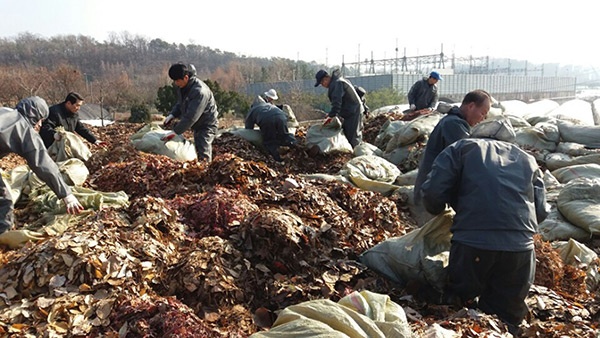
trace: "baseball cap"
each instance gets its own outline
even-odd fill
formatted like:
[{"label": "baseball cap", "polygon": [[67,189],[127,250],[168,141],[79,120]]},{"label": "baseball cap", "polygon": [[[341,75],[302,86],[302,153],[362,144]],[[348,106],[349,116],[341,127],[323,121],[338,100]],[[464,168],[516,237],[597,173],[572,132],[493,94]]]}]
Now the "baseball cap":
[{"label": "baseball cap", "polygon": [[443,80],[442,76],[436,71],[432,71],[429,76],[430,77],[440,81]]},{"label": "baseball cap", "polygon": [[316,74],[316,80],[315,87],[317,87],[319,86],[321,82],[324,77],[329,75],[326,70],[320,69]]}]

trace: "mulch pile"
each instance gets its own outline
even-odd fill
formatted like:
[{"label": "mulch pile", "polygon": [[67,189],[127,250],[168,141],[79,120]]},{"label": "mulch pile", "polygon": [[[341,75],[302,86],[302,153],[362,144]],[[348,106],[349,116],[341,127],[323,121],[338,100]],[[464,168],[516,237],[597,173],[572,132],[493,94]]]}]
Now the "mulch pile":
[{"label": "mulch pile", "polygon": [[[336,174],[351,154],[310,155],[303,146],[286,150],[283,163],[278,163],[243,139],[224,132],[213,144],[213,162],[177,162],[164,156],[141,153],[130,145],[128,137],[142,126],[122,123],[92,130],[109,144],[108,149],[92,148],[93,156],[86,164],[91,172],[84,186],[104,192],[126,191],[131,201],[126,209],[105,209],[87,215],[64,233],[16,250],[0,249],[0,335],[34,336],[149,337],[246,337],[271,325],[280,309],[308,300],[326,298],[336,301],[355,290],[367,290],[388,294],[405,308],[415,336],[425,335],[433,326],[454,330],[464,337],[506,335],[506,327],[495,317],[433,304],[410,295],[410,289],[395,285],[356,262],[358,255],[382,241],[405,234],[415,228],[402,196],[390,198],[341,183],[305,179],[301,174],[310,173]],[[565,264],[549,244],[537,239],[538,273],[528,301],[531,310],[525,337],[591,337],[597,328],[600,298],[585,291],[585,272]],[[15,210],[18,226],[31,226],[42,217],[23,201]],[[365,124],[365,140],[372,143],[379,127],[392,117],[380,115]],[[10,169],[25,162],[11,154],[2,160],[2,169]],[[301,145],[306,131],[301,128],[296,135]]]}]

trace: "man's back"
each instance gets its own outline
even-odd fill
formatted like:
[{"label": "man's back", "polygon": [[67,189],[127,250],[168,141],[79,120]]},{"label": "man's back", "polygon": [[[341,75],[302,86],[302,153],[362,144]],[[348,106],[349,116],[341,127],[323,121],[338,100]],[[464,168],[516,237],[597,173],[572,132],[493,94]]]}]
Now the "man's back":
[{"label": "man's back", "polygon": [[545,196],[543,180],[535,159],[513,144],[497,140],[480,138],[476,139],[469,138],[460,140],[446,148],[435,160],[429,179],[423,185],[423,194],[424,204],[430,212],[438,211],[447,202],[456,212],[452,228],[453,240],[472,247],[489,250],[516,251],[525,251],[533,248],[532,236],[536,231],[538,219],[545,219]]}]

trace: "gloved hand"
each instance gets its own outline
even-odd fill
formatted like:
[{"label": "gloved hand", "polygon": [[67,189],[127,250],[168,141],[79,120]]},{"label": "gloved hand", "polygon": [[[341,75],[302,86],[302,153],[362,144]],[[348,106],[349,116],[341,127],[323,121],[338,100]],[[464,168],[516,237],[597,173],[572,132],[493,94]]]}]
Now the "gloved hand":
[{"label": "gloved hand", "polygon": [[328,116],[325,120],[324,119],[323,126],[324,126],[328,125],[333,119],[333,118]]},{"label": "gloved hand", "polygon": [[23,245],[30,240],[35,241],[43,239],[44,235],[41,233],[36,232],[27,230],[8,230],[0,235],[0,243],[7,246],[11,248],[17,248]]},{"label": "gloved hand", "polygon": [[174,118],[175,117],[171,114],[169,114],[165,119],[163,123],[163,127],[165,127],[169,126]]},{"label": "gloved hand", "polygon": [[57,132],[55,132],[54,135],[54,140],[56,141],[60,141],[62,138],[61,134]]},{"label": "gloved hand", "polygon": [[410,104],[410,110],[415,110],[416,109],[416,105],[414,104]]},{"label": "gloved hand", "polygon": [[95,145],[103,147],[106,147],[108,144],[104,141],[100,140],[96,140],[94,144]]},{"label": "gloved hand", "polygon": [[169,141],[174,138],[177,134],[173,132],[170,132],[170,133],[161,138],[161,140],[165,142]]},{"label": "gloved hand", "polygon": [[77,214],[81,211],[85,209],[84,208],[73,194],[69,194],[62,200],[65,204],[67,211],[68,214]]}]

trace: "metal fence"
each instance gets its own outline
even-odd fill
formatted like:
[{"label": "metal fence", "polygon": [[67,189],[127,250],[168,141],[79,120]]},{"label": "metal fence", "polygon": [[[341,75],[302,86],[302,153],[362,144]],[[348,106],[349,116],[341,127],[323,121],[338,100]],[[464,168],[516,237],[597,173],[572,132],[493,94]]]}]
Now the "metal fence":
[{"label": "metal fence", "polygon": [[[438,82],[438,90],[440,98],[446,98],[453,101],[460,101],[467,92],[476,89],[482,89],[487,91],[498,100],[518,99],[525,101],[544,99],[563,99],[574,98],[576,93],[576,77],[559,77],[512,75],[475,74],[455,74],[451,75],[443,75],[443,80]],[[368,75],[348,78],[352,83],[363,87],[368,91],[374,91],[384,88],[395,88],[398,92],[406,94],[414,83],[424,77],[419,75],[409,74],[385,74],[383,75]],[[279,93],[288,93],[294,90],[311,93],[322,94],[323,90],[314,87],[314,80],[301,80],[290,82],[262,83],[255,83],[247,86],[246,93],[253,96],[261,94],[271,88],[275,88]]]}]

